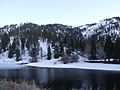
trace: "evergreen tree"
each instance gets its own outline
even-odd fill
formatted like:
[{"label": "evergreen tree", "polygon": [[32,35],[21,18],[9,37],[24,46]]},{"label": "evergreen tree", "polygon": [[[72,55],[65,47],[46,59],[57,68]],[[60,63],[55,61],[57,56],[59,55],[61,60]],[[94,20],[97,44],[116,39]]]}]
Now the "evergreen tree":
[{"label": "evergreen tree", "polygon": [[75,44],[75,38],[74,41],[72,37],[70,41],[69,44],[70,42],[70,47],[71,51],[74,51],[76,49],[75,46],[76,42]]},{"label": "evergreen tree", "polygon": [[32,47],[32,42],[30,38],[28,38],[26,42],[26,47],[29,52],[31,51]]},{"label": "evergreen tree", "polygon": [[13,58],[13,51],[11,43],[9,46],[8,54],[8,58]]},{"label": "evergreen tree", "polygon": [[60,43],[60,50],[59,54],[61,57],[64,53],[64,48],[62,43]]},{"label": "evergreen tree", "polygon": [[84,51],[85,47],[85,41],[83,37],[81,37],[80,40],[79,39],[76,43],[78,44],[76,44],[78,49],[79,47],[81,51]]},{"label": "evergreen tree", "polygon": [[96,58],[96,38],[94,34],[91,38],[91,48],[90,52],[91,54],[91,58],[89,59],[95,60]]},{"label": "evergreen tree", "polygon": [[36,48],[32,48],[32,50],[30,56],[32,57],[32,61],[30,62],[37,62],[38,50]]},{"label": "evergreen tree", "polygon": [[16,52],[16,61],[20,61],[21,60],[21,56],[20,51],[17,47]]},{"label": "evergreen tree", "polygon": [[30,44],[29,39],[27,39],[26,43],[26,47],[28,51],[29,50]]},{"label": "evergreen tree", "polygon": [[21,47],[20,46],[20,41],[19,36],[14,37],[16,38],[16,50],[17,48],[20,52]]},{"label": "evergreen tree", "polygon": [[120,38],[118,37],[115,42],[114,49],[114,54],[113,52],[114,59],[119,59],[120,61]]},{"label": "evergreen tree", "polygon": [[24,50],[25,46],[25,39],[22,35],[20,39],[21,41],[21,49]]},{"label": "evergreen tree", "polygon": [[51,49],[49,44],[48,48],[47,59],[50,60],[51,60]]},{"label": "evergreen tree", "polygon": [[14,37],[12,44],[13,53],[15,54],[16,46],[16,38]]},{"label": "evergreen tree", "polygon": [[66,54],[70,56],[71,55],[71,51],[69,47],[66,49]]},{"label": "evergreen tree", "polygon": [[34,46],[35,48],[39,42],[38,41],[38,37],[37,36],[33,34],[32,39],[32,43]]},{"label": "evergreen tree", "polygon": [[2,53],[2,49],[1,40],[0,43],[0,55]]},{"label": "evergreen tree", "polygon": [[109,61],[111,57],[112,59],[113,55],[113,43],[110,36],[107,36],[106,41],[104,46],[104,50],[106,55],[106,57]]},{"label": "evergreen tree", "polygon": [[5,52],[10,41],[10,38],[8,34],[6,33],[4,33],[1,38],[1,45],[4,53],[4,50]]},{"label": "evergreen tree", "polygon": [[59,58],[59,50],[58,45],[55,45],[54,52],[54,57],[55,59]]},{"label": "evergreen tree", "polygon": [[13,54],[16,54],[16,49],[19,49],[20,51],[20,46],[19,37],[17,36],[15,36],[13,40],[12,45]]}]

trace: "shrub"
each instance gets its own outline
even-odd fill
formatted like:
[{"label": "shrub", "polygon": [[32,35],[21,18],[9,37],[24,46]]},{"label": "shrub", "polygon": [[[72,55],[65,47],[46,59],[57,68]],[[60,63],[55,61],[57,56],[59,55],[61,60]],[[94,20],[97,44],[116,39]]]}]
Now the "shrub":
[{"label": "shrub", "polygon": [[[0,80],[0,90],[41,90],[41,89],[37,88],[37,86],[35,85],[35,83],[29,83],[29,82],[25,82],[25,81],[23,81],[18,83],[18,82],[8,81],[4,79],[4,80]],[[43,90],[43,89],[42,89]]]},{"label": "shrub", "polygon": [[66,64],[71,61],[71,57],[68,55],[66,54],[62,56],[61,61],[63,61],[64,64]]},{"label": "shrub", "polygon": [[77,54],[73,54],[70,56],[66,54],[62,56],[61,61],[63,61],[64,64],[75,62],[79,62],[78,61],[79,58]]}]

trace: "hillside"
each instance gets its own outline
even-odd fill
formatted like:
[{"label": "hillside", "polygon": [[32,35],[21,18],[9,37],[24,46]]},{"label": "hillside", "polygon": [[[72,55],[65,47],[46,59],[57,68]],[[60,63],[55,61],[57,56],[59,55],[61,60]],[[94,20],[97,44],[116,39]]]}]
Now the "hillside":
[{"label": "hillside", "polygon": [[77,27],[59,24],[55,24],[39,25],[31,23],[26,23],[17,25],[17,24],[6,25],[6,26],[0,28],[0,54],[1,62],[9,62],[7,63],[14,62],[21,62],[22,60],[22,63],[37,62],[40,60],[46,60],[57,59],[65,55],[66,53],[69,57],[70,56],[75,52],[78,54],[91,60],[108,59],[114,59],[118,61],[119,63],[120,55],[120,17],[111,17],[113,18],[109,18],[99,21],[101,22],[96,23],[88,24]]},{"label": "hillside", "polygon": [[120,32],[120,17],[112,17],[114,18],[110,18],[102,20],[98,23],[83,25],[85,26],[79,26],[81,27],[79,28],[83,30],[82,34],[87,38],[91,37],[91,36],[96,34],[97,36],[101,37],[109,35],[110,36],[115,37],[119,36]]}]

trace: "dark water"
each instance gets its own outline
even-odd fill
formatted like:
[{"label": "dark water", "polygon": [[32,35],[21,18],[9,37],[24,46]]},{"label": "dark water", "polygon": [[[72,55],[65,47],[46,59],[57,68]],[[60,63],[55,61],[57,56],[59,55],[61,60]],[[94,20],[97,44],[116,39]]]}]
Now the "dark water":
[{"label": "dark water", "polygon": [[9,79],[16,80],[25,80],[29,81],[34,80],[38,86],[42,86],[51,90],[84,90],[120,90],[120,72],[109,71],[105,71],[89,70],[70,69],[50,69],[38,68],[34,68],[26,67],[28,68],[14,69],[9,70],[3,69],[5,70],[0,70],[0,78],[5,78],[11,80]]}]

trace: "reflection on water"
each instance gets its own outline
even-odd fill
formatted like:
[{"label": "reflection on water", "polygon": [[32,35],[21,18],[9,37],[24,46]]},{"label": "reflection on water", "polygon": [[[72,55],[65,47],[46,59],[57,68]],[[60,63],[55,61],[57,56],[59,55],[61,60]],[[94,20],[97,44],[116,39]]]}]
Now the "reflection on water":
[{"label": "reflection on water", "polygon": [[46,88],[53,90],[69,90],[73,89],[82,90],[120,90],[120,72],[106,71],[89,70],[85,70],[69,69],[49,69],[37,68],[33,68],[27,67],[27,68],[3,70],[0,70],[0,76],[1,78],[5,78],[15,80],[27,80],[29,81],[34,80],[38,86],[44,86]]}]

